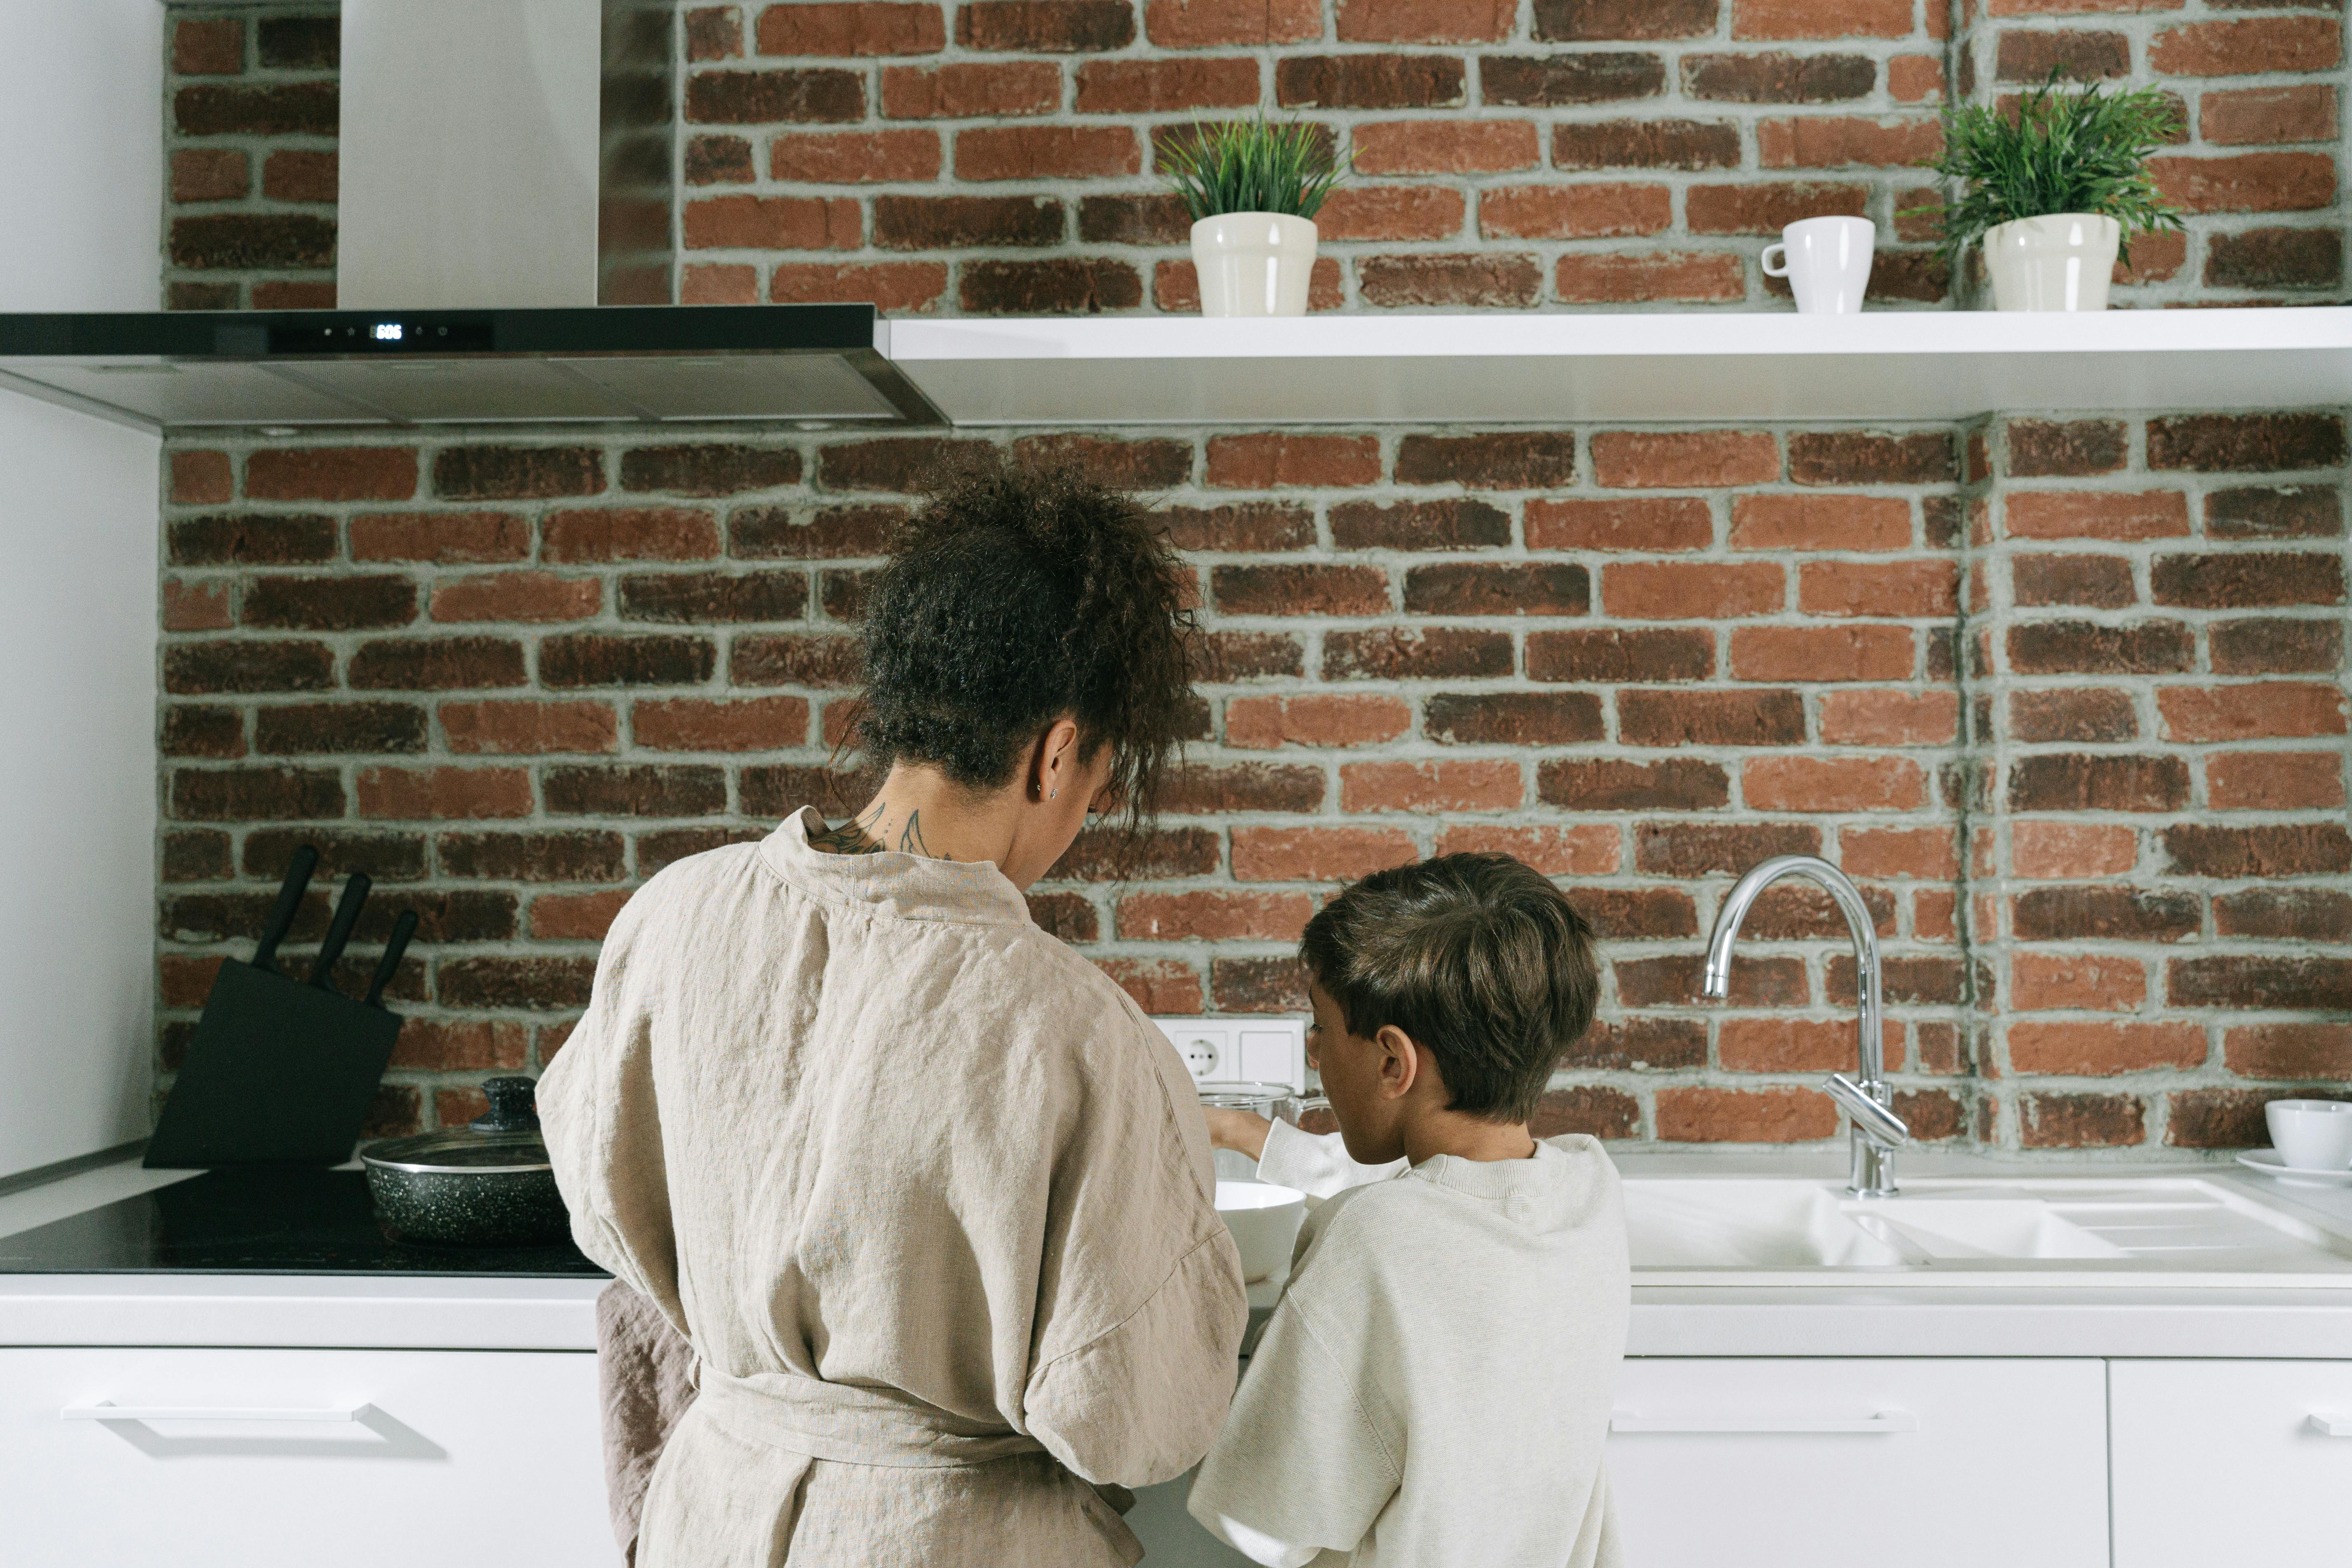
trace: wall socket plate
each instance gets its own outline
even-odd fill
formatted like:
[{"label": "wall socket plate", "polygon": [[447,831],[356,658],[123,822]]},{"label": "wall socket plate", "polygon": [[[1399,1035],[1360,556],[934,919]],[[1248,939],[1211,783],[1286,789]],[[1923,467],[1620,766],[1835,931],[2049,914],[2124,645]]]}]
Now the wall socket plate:
[{"label": "wall socket plate", "polygon": [[1287,1018],[1224,1019],[1192,1017],[1155,1017],[1153,1020],[1175,1047],[1195,1082],[1248,1082],[1279,1084],[1302,1092],[1307,1088],[1305,1041],[1306,1019]]}]

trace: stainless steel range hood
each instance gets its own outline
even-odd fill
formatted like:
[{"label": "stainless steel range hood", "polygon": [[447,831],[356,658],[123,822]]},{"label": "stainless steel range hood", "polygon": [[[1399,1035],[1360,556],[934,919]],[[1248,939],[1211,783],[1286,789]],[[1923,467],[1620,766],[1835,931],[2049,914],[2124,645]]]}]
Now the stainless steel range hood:
[{"label": "stainless steel range hood", "polygon": [[422,426],[457,423],[764,421],[891,425],[942,423],[937,410],[889,361],[888,329],[869,305],[680,307],[676,298],[676,0],[343,0],[337,310],[0,316],[0,385],[151,428]]},{"label": "stainless steel range hood", "polygon": [[759,421],[894,425],[943,423],[928,401],[887,360],[888,327],[867,304],[763,307],[620,307],[459,311],[341,311],[0,315],[0,384],[148,428],[420,426],[455,423]]}]

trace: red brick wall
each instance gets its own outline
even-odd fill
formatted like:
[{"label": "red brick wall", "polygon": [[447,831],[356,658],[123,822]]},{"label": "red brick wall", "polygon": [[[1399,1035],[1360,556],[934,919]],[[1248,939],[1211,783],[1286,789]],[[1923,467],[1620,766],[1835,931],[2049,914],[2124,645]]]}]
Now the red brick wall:
[{"label": "red brick wall", "polygon": [[1982,969],[1983,1070],[2004,1081],[1990,1134],[2026,1148],[2263,1145],[2264,1082],[2352,1078],[2352,845],[2345,813],[2344,549],[2337,478],[2346,458],[2344,422],[2331,413],[2011,420],[1973,441],[1978,499],[1969,558],[1977,794],[1970,803],[1971,953]]},{"label": "red brick wall", "polygon": [[339,29],[332,7],[317,13],[175,8],[166,37],[165,303],[169,308],[303,308],[332,307],[336,225]]},{"label": "red brick wall", "polygon": [[[2337,18],[2308,10],[2157,1],[2005,0],[1948,11],[1939,0],[1538,0],[1525,9],[1484,0],[967,0],[967,4],[794,2],[692,8],[686,16],[684,298],[696,301],[863,299],[897,313],[1196,309],[1183,213],[1150,173],[1153,138],[1198,120],[1266,110],[1322,123],[1352,152],[1359,178],[1325,210],[1318,308],[1759,305],[1786,296],[1757,270],[1757,252],[1788,220],[1822,213],[1864,213],[1881,225],[1873,292],[1884,306],[1944,304],[1951,292],[1923,220],[1895,215],[1932,194],[1913,163],[1935,151],[1948,77],[1969,98],[2011,94],[2062,60],[2079,73],[2163,81],[2182,99],[2190,139],[2158,164],[2161,185],[2193,214],[2189,233],[2137,246],[2124,302],[2325,300],[2342,291]],[[334,25],[331,6],[315,14],[182,9],[171,40],[169,298],[182,308],[325,304],[333,252]]]},{"label": "red brick wall", "polygon": [[[2134,422],[2016,420],[2004,430],[1155,431],[1009,437],[1160,492],[1197,570],[1212,656],[1202,727],[1140,881],[1114,887],[1085,848],[1035,894],[1037,913],[1158,1011],[1292,1009],[1300,998],[1290,944],[1335,881],[1444,848],[1503,846],[1566,878],[1610,939],[1605,1020],[1562,1068],[1555,1120],[1620,1137],[1785,1142],[1835,1135],[1817,1074],[1852,1058],[1850,959],[1827,904],[1793,887],[1759,903],[1728,1009],[1695,1002],[1700,940],[1734,873],[1774,852],[1822,850],[1855,873],[1880,915],[1903,1106],[1929,1136],[2027,1145],[2242,1144],[2262,1094],[2352,1079],[2352,883],[2344,822],[2342,421],[2322,414]],[[763,829],[798,804],[858,799],[824,764],[849,697],[848,616],[912,466],[973,437],[832,438],[759,433],[678,443],[650,436],[341,447],[179,443],[169,455],[163,955],[166,1068],[220,954],[250,939],[291,846],[307,839],[380,880],[362,945],[412,906],[425,924],[398,990],[412,1022],[383,1110],[386,1126],[466,1113],[481,1071],[543,1062],[585,998],[597,938],[630,885],[674,857]],[[1986,652],[1962,679],[1964,629]],[[321,892],[298,937],[324,926]]]},{"label": "red brick wall", "polygon": [[[1604,1023],[1561,1069],[1554,1124],[1667,1142],[1833,1138],[1817,1073],[1850,1060],[1852,977],[1827,904],[1794,888],[1767,897],[1729,1008],[1694,1003],[1700,939],[1735,872],[1780,849],[1821,849],[1855,873],[1881,916],[1903,1105],[1927,1136],[2029,1149],[2223,1147],[2255,1141],[2264,1095],[2352,1083],[2352,850],[2345,835],[2343,428],[2336,413],[2121,421],[2019,413],[1961,430],[1158,431],[990,437],[1078,456],[1163,497],[1198,570],[1213,659],[1201,731],[1148,868],[1123,888],[1083,849],[1035,907],[1156,1010],[1293,1009],[1292,939],[1334,882],[1410,854],[1494,843],[1565,876],[1610,938]],[[2340,287],[2336,20],[2314,12],[1993,5],[1944,37],[1942,7],[1872,0],[1536,0],[1528,9],[1381,0],[977,0],[968,5],[705,6],[688,16],[687,289],[698,299],[870,298],[894,312],[1190,308],[1182,223],[1145,170],[1155,131],[1262,104],[1330,124],[1363,175],[1328,213],[1319,307],[1768,303],[1755,253],[1787,216],[1861,209],[1882,222],[1885,302],[1930,306],[1947,294],[1921,234],[1897,227],[1948,74],[1971,95],[2010,92],[2056,57],[2168,82],[2195,127],[2161,177],[2199,209],[2187,241],[2143,246],[2132,303],[2332,298]],[[962,437],[854,440],[759,430],[365,444],[179,442],[167,457],[163,985],[167,1071],[222,952],[245,950],[294,843],[380,879],[352,978],[403,907],[425,919],[397,994],[412,1022],[378,1119],[388,1129],[469,1114],[478,1076],[545,1061],[584,998],[598,936],[629,887],[669,860],[856,791],[824,766],[845,710],[857,585],[915,465]],[[332,280],[332,13],[185,11],[173,31],[169,301],[183,308],[325,304]]]}]

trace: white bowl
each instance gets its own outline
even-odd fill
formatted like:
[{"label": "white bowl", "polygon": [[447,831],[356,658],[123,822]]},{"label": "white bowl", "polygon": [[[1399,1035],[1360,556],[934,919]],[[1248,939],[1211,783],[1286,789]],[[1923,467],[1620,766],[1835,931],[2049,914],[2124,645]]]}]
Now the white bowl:
[{"label": "white bowl", "polygon": [[2266,1123],[2274,1147],[2290,1169],[2341,1171],[2352,1166],[2352,1103],[2303,1099],[2271,1101],[2265,1107]]},{"label": "white bowl", "polygon": [[1304,1195],[1296,1189],[1264,1183],[1219,1180],[1216,1184],[1215,1207],[1234,1239],[1243,1264],[1245,1282],[1258,1283],[1286,1266],[1305,1215]]}]

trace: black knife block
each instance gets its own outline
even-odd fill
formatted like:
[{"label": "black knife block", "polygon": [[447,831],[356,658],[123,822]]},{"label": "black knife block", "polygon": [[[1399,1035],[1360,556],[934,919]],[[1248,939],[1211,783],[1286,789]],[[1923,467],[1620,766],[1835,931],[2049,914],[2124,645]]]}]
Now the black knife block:
[{"label": "black knife block", "polygon": [[142,1161],[149,1169],[241,1166],[334,1166],[350,1158],[404,1020],[392,1012],[247,963],[224,961]]}]

